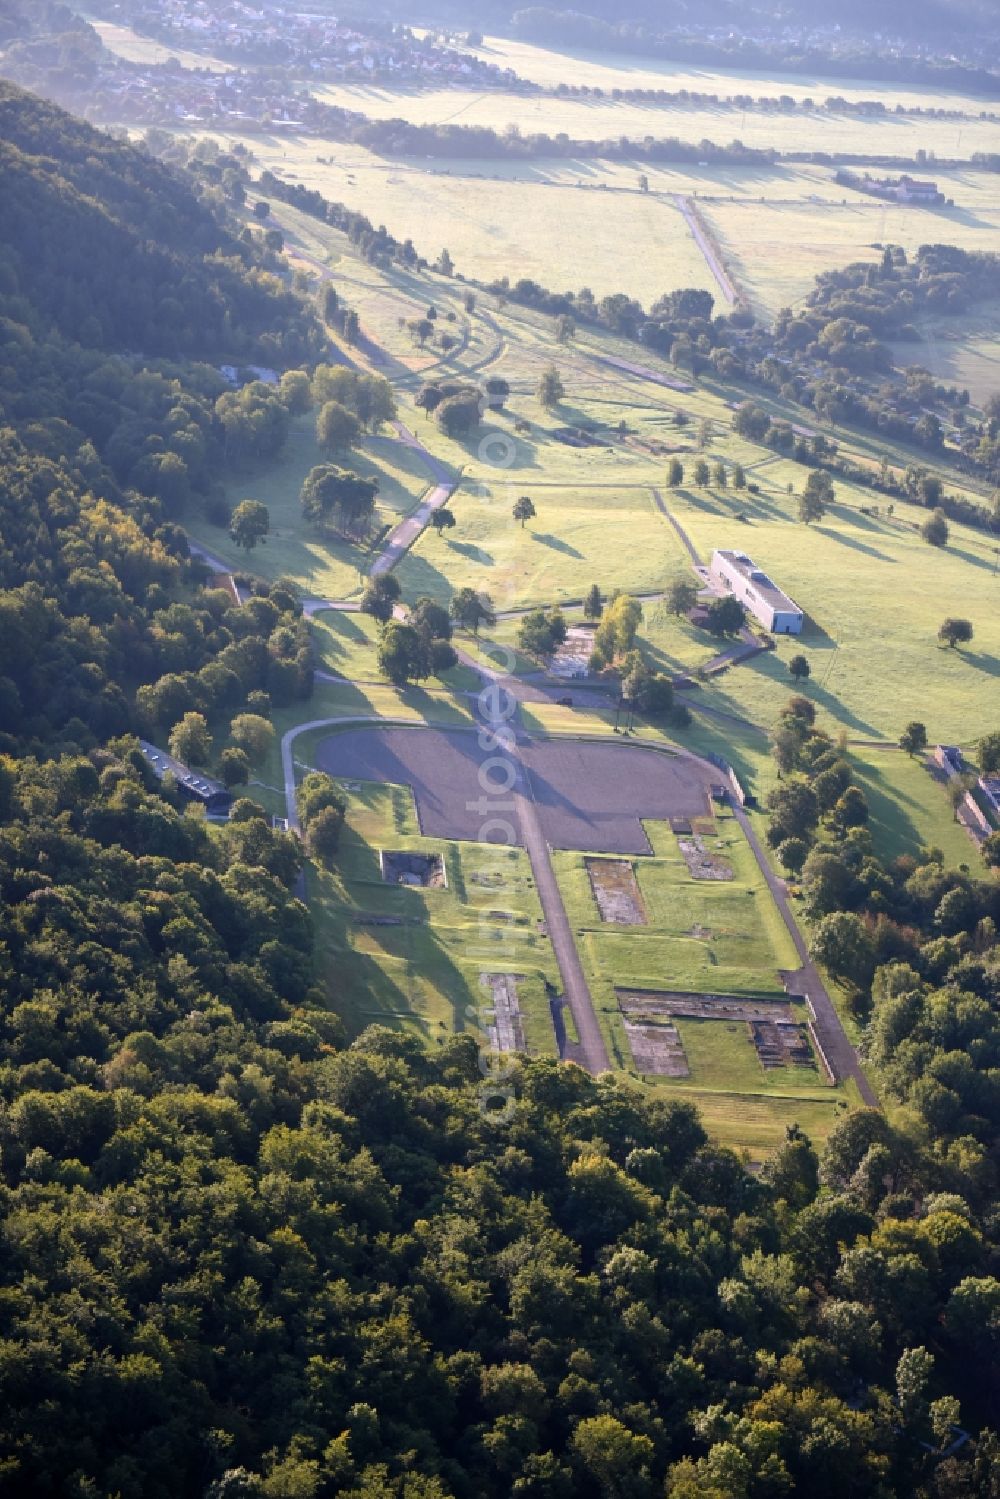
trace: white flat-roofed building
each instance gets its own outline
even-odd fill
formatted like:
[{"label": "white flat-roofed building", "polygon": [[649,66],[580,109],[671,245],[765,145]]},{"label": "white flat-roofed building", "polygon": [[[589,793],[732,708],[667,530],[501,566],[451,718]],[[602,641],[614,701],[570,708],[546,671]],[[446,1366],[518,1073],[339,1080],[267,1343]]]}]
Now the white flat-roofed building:
[{"label": "white flat-roofed building", "polygon": [[710,569],[711,577],[728,592],[732,593],[764,627],[774,633],[799,634],[803,628],[804,614],[797,604],[776,585],[746,554],[737,551],[717,550],[713,553]]}]

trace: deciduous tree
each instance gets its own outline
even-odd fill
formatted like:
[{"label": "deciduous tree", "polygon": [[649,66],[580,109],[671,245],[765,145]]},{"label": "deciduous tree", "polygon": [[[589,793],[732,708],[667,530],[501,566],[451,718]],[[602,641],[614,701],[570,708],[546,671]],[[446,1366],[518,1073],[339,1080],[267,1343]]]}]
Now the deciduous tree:
[{"label": "deciduous tree", "polygon": [[670,614],[677,616],[685,615],[697,605],[699,588],[693,579],[683,575],[674,579],[668,584],[664,598],[665,607]]},{"label": "deciduous tree", "polygon": [[928,742],[926,726],[921,721],[911,721],[906,726],[899,739],[899,745],[908,755],[912,756],[922,752],[926,749]]},{"label": "deciduous tree", "polygon": [[529,496],[523,494],[515,502],[513,508],[513,518],[521,522],[522,530],[528,520],[534,518],[537,513],[533,502]]},{"label": "deciduous tree", "polygon": [[230,522],[230,535],[237,546],[248,551],[253,550],[257,544],[264,541],[269,532],[269,512],[267,507],[259,501],[248,499],[239,503],[232,514]]},{"label": "deciduous tree", "polygon": [[171,755],[184,764],[194,766],[205,766],[211,761],[212,741],[207,722],[203,715],[197,712],[188,712],[172,729],[169,737],[168,744]]},{"label": "deciduous tree", "polygon": [[555,408],[565,397],[565,388],[559,372],[553,365],[543,372],[540,379],[537,391],[538,400],[543,407],[547,409]]},{"label": "deciduous tree", "polygon": [[324,451],[331,453],[344,451],[360,438],[361,424],[359,418],[344,405],[335,399],[324,403],[318,414],[316,424],[316,434],[317,442]]},{"label": "deciduous tree", "polygon": [[274,728],[268,720],[254,713],[242,713],[233,718],[230,728],[230,735],[235,745],[244,751],[252,762],[259,763],[267,753],[274,739]]},{"label": "deciduous tree", "polygon": [[496,618],[492,600],[489,595],[467,586],[459,589],[450,601],[449,612],[455,623],[477,635],[483,625],[489,627],[496,623]]},{"label": "deciduous tree", "polygon": [[938,639],[953,648],[959,644],[965,644],[972,640],[974,631],[971,622],[965,618],[948,617],[942,623],[938,631]]}]

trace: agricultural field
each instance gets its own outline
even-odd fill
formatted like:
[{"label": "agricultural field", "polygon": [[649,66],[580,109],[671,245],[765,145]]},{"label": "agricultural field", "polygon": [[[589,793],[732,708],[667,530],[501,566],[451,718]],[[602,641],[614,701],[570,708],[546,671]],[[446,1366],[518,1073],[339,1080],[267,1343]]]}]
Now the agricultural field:
[{"label": "agricultural field", "polygon": [[[806,297],[817,274],[855,260],[876,260],[884,243],[900,244],[910,253],[924,243],[945,241],[973,251],[1000,248],[1000,209],[993,176],[972,169],[932,169],[953,208],[932,209],[888,204],[836,183],[832,168],[816,166],[674,166],[643,162],[541,158],[534,160],[389,161],[361,148],[308,138],[263,136],[250,142],[260,164],[368,214],[401,238],[411,237],[419,251],[432,260],[447,246],[460,272],[476,279],[528,276],[557,291],[589,286],[596,296],[622,290],[648,305],[665,292],[681,286],[704,287],[719,299],[718,287],[677,206],[677,198],[696,197],[725,254],[728,269],[759,311],[769,315]],[[867,150],[879,154],[878,130],[899,127],[868,125]],[[630,245],[627,277],[621,262],[621,244]],[[639,175],[648,177],[649,193],[639,190]],[[990,125],[993,145],[999,127]]]},{"label": "agricultural field", "polygon": [[[829,173],[825,191],[808,186],[808,178],[794,174],[804,191],[803,196],[779,197],[767,182],[761,182],[758,201],[734,193],[729,200],[709,189],[698,197],[704,214],[720,240],[730,272],[749,295],[754,306],[767,316],[802,301],[818,274],[857,260],[875,260],[885,244],[901,245],[910,254],[924,243],[949,243],[969,251],[1000,251],[1000,204],[993,175],[967,170],[944,170],[932,168],[943,194],[954,199],[954,208],[918,208],[882,202],[834,183]],[[903,353],[905,363],[926,363],[924,343],[909,345]],[[929,329],[927,336],[932,348],[936,337]]]},{"label": "agricultural field", "polygon": [[519,40],[489,36],[477,54],[501,67],[511,68],[521,78],[550,88],[562,83],[609,90],[638,88],[699,91],[720,94],[745,93],[772,98],[787,95],[797,99],[823,99],[832,93],[852,101],[879,98],[891,109],[896,105],[975,110],[995,108],[995,101],[933,88],[879,81],[860,81],[824,75],[764,73],[747,70],[694,67],[625,54],[608,55],[579,49],[558,51]]},{"label": "agricultural field", "polygon": [[[963,156],[995,147],[997,123],[975,119],[943,120],[891,115],[875,121],[848,112],[791,110],[786,113],[716,106],[664,104],[623,100],[523,95],[492,90],[479,93],[449,88],[421,91],[403,91],[364,85],[336,85],[317,91],[323,101],[377,119],[402,119],[415,124],[474,126],[502,132],[514,125],[525,138],[537,133],[587,140],[606,140],[674,137],[697,144],[704,140],[724,145],[735,139],[752,148],[794,152],[811,149],[857,154],[914,156],[919,149],[944,157]],[[744,83],[735,77],[713,84],[665,79],[655,86],[673,90],[687,87],[721,96],[752,91],[755,97],[776,97],[768,90]],[[832,94],[850,98],[848,91],[822,83],[812,97],[819,103]],[[960,107],[978,112],[978,101],[965,100]],[[874,84],[864,97],[881,97],[880,87]]]},{"label": "agricultural field", "polygon": [[[469,278],[490,281],[507,273],[513,281],[525,276],[562,290],[588,287],[599,297],[626,289],[646,304],[675,287],[696,286],[714,291],[716,284],[668,189],[641,195],[636,188],[640,164],[628,174],[629,192],[600,191],[605,177],[599,164],[512,163],[499,160],[461,162],[433,168],[405,159],[390,162],[364,149],[314,137],[255,135],[247,140],[260,165],[362,212],[403,240],[410,236],[419,252],[433,261],[447,247],[458,269]],[[621,246],[629,245],[629,273],[623,278]],[[600,192],[599,208],[591,199]]]}]

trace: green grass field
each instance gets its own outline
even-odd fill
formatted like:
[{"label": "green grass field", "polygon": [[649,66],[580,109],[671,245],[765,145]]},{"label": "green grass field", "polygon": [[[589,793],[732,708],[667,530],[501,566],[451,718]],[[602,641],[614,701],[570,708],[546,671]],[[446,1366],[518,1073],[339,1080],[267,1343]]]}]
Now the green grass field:
[{"label": "green grass field", "polygon": [[[386,680],[379,671],[377,657],[379,626],[369,615],[328,610],[317,613],[313,620],[313,628],[322,669],[336,674],[351,682],[382,684]],[[431,689],[439,687],[458,692],[475,691],[480,680],[477,672],[461,663],[439,677],[428,678],[424,685]]]},{"label": "green grass field", "polygon": [[[543,981],[556,975],[549,941],[537,933],[541,912],[526,856],[521,850],[442,842],[420,837],[411,794],[405,788],[355,782],[345,785],[349,809],[341,849],[333,872],[310,867],[307,883],[310,904],[317,926],[319,976],[351,1037],[373,1023],[416,1032],[432,1046],[454,1033],[484,1034],[481,1013],[487,997],[480,980],[484,972],[518,973],[518,995],[529,1052],[554,1056],[555,1042]],[[379,868],[378,849],[439,854],[444,861],[448,888],[418,889],[384,883]]]},{"label": "green grass field", "polygon": [[[425,593],[441,599],[463,585],[487,591],[500,609],[580,597],[596,579],[606,588],[631,588],[638,591],[662,586],[665,569],[675,570],[681,562],[679,544],[656,510],[646,488],[536,488],[519,478],[517,484],[478,484],[474,494],[464,485],[451,503],[458,525],[446,535],[425,534],[399,567],[399,577],[408,600]],[[532,494],[538,516],[523,529],[511,516],[512,500],[521,492]]]},{"label": "green grass field", "polygon": [[[789,1127],[796,1125],[807,1134],[817,1148],[821,1148],[826,1138],[848,1108],[858,1106],[849,1089],[842,1093],[830,1089],[826,1098],[765,1096],[687,1087],[684,1091],[684,1099],[696,1105],[704,1128],[715,1142],[742,1153],[751,1161],[761,1160],[781,1143]],[[653,1096],[663,1096],[665,1089],[654,1083],[648,1087]]]},{"label": "green grass field", "polygon": [[966,864],[975,869],[981,868],[980,856],[970,837],[955,819],[945,786],[932,776],[921,759],[909,757],[901,751],[854,747],[847,754],[857,783],[864,791],[870,807],[870,827],[877,850],[886,858],[902,854],[915,854],[922,848],[936,847],[942,850],[948,867]]},{"label": "green grass field", "polygon": [[[802,637],[780,639],[776,650],[729,672],[710,687],[712,705],[770,728],[793,687],[786,665],[792,653],[805,653],[813,671],[805,692],[817,706],[822,724],[834,731],[843,727],[852,738],[896,738],[910,719],[925,721],[931,741],[968,743],[995,725],[997,679],[1000,674],[1000,579],[995,575],[992,548],[981,534],[955,525],[947,549],[930,548],[914,529],[920,511],[898,505],[893,519],[862,516],[858,507],[869,502],[866,492],[837,485],[838,503],[820,523],[807,527],[793,517],[794,503],[781,490],[786,464],[757,472],[763,490],[758,502],[686,490],[675,493],[674,510],[705,558],[715,546],[744,548],[800,605],[809,617]],[[976,636],[968,651],[943,649],[936,640],[938,625],[947,614],[971,618]],[[752,517],[748,525],[735,520],[737,507]]]},{"label": "green grass field", "polygon": [[[655,856],[632,860],[649,925],[620,928],[601,921],[582,854],[555,851],[553,862],[613,1064],[638,1080],[615,991],[626,987],[785,998],[778,970],[798,967],[794,947],[735,819],[722,812],[707,847],[732,863],[733,881],[697,881],[691,876],[667,825],[646,823]],[[691,1071],[688,1079],[646,1078],[643,1084],[652,1094],[682,1094],[696,1103],[712,1136],[757,1158],[776,1145],[794,1119],[821,1141],[853,1096],[848,1088],[830,1087],[820,1069],[783,1068],[764,1071],[744,1023],[690,1020],[676,1021]]]},{"label": "green grass field", "polygon": [[[270,580],[284,576],[296,581],[306,596],[344,598],[359,593],[372,558],[362,548],[311,527],[302,520],[299,496],[302,484],[311,467],[328,460],[315,442],[313,412],[296,419],[284,450],[275,462],[251,469],[228,480],[226,497],[231,508],[247,497],[257,499],[268,505],[271,527],[267,541],[248,555],[233,544],[226,528],[212,525],[195,511],[185,521],[192,537],[239,571],[246,571]],[[416,506],[429,485],[428,475],[412,450],[388,435],[366,437],[338,461],[365,475],[378,478],[380,488],[375,527],[394,524]]]},{"label": "green grass field", "polygon": [[694,880],[666,824],[646,824],[656,856],[633,861],[648,920],[648,926],[618,927],[601,922],[582,854],[556,851],[552,857],[572,927],[582,937],[581,956],[589,977],[598,984],[749,994],[783,994],[777,970],[797,967],[795,950],[736,820],[723,813],[708,846],[732,864],[735,878],[726,881]]}]

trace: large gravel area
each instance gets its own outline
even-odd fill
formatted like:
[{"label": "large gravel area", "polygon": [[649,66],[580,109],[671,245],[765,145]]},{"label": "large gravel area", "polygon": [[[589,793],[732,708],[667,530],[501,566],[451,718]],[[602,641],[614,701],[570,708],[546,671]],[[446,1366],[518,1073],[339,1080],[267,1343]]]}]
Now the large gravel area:
[{"label": "large gravel area", "polygon": [[[644,854],[651,850],[640,821],[699,816],[708,809],[708,791],[697,768],[654,751],[623,743],[602,744],[536,740],[518,745],[528,784],[515,760],[517,787],[533,796],[546,840],[555,848],[605,853]],[[468,841],[490,840],[484,826],[490,817],[506,818],[518,827],[513,794],[502,789],[509,778],[490,753],[481,750],[476,732],[398,727],[373,727],[341,733],[321,742],[316,754],[317,767],[343,780],[368,780],[409,785],[414,791],[421,828],[426,836]],[[484,783],[499,788],[488,794],[488,808],[483,810]]]}]

